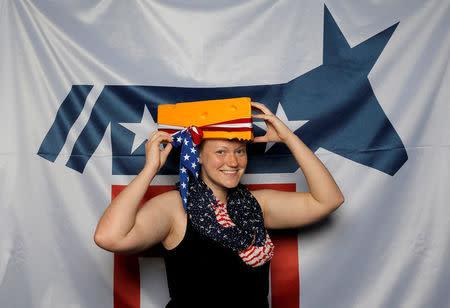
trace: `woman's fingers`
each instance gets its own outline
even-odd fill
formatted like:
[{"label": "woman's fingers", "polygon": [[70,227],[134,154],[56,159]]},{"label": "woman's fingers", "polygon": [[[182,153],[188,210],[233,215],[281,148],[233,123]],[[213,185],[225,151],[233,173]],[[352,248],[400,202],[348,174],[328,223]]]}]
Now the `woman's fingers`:
[{"label": "woman's fingers", "polygon": [[253,119],[263,119],[267,126],[266,133],[263,137],[255,137],[254,142],[281,142],[287,140],[287,136],[292,133],[290,129],[275,115],[268,110],[264,105],[257,103],[254,105],[261,109],[260,110],[264,112],[264,114],[251,115]]},{"label": "woman's fingers", "polygon": [[253,110],[261,114],[266,114],[271,115],[273,114],[265,105],[261,103],[255,102],[252,101],[251,104],[252,110]]},{"label": "woman's fingers", "polygon": [[173,140],[172,136],[168,133],[159,131],[156,131],[152,133],[147,141],[145,146],[146,146],[147,151],[153,151],[150,149],[158,149],[158,151],[162,150],[161,148],[163,144],[170,144]]},{"label": "woman's fingers", "polygon": [[173,147],[171,143],[168,143],[162,151],[165,156],[169,156],[168,155],[172,149]]},{"label": "woman's fingers", "polygon": [[154,131],[151,135],[148,141],[151,142],[158,140],[164,140],[168,142],[172,142],[173,141],[172,137],[169,133],[161,131]]},{"label": "woman's fingers", "polygon": [[258,114],[256,115],[252,115],[252,118],[262,119],[267,120],[271,120],[273,116],[274,115],[264,114]]},{"label": "woman's fingers", "polygon": [[[158,131],[154,131],[150,136],[148,140],[145,145],[146,151],[146,163],[149,167],[159,171],[164,164],[172,148],[171,142],[173,141],[172,135],[166,132]],[[164,143],[166,146],[164,147]]]},{"label": "woman's fingers", "polygon": [[264,136],[260,136],[254,137],[253,142],[254,143],[258,143],[267,142],[267,137],[265,134]]},{"label": "woman's fingers", "polygon": [[173,140],[172,136],[169,134],[165,132],[159,132],[155,133],[154,131],[150,137],[147,142],[145,146],[149,148],[153,145],[157,146],[160,150],[161,145],[171,143]]}]

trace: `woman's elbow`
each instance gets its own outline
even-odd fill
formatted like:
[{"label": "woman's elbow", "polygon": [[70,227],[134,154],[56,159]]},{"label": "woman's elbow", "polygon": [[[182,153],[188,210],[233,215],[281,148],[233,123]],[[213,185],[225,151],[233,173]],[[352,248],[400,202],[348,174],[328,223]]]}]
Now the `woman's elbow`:
[{"label": "woman's elbow", "polygon": [[141,247],[141,245],[134,244],[129,241],[125,238],[114,238],[106,234],[104,234],[97,232],[94,235],[94,241],[96,245],[105,250],[115,253],[125,254],[138,252],[144,250],[145,247]]},{"label": "woman's elbow", "polygon": [[334,211],[340,207],[344,202],[345,200],[343,195],[341,193],[340,195],[333,198],[329,200],[325,203],[323,203],[323,205],[327,210],[330,213]]},{"label": "woman's elbow", "polygon": [[94,241],[96,245],[102,248],[104,248],[105,244],[105,242],[104,235],[103,237],[100,233],[96,232],[94,235]]},{"label": "woman's elbow", "polygon": [[334,205],[333,204],[334,210],[340,207],[345,201],[345,199],[342,193],[336,198]]},{"label": "woman's elbow", "polygon": [[106,235],[99,232],[95,232],[94,237],[94,241],[96,245],[103,249],[110,251],[114,251],[114,248],[113,241],[106,236]]}]

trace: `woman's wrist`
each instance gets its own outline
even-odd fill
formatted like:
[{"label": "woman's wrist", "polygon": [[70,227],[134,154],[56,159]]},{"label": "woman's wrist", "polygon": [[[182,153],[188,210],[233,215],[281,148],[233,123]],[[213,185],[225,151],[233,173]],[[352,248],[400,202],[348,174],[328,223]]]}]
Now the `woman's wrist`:
[{"label": "woman's wrist", "polygon": [[143,169],[142,169],[140,173],[145,177],[150,179],[150,181],[152,180],[157,173],[158,172],[157,168],[146,164]]},{"label": "woman's wrist", "polygon": [[301,140],[292,132],[289,133],[283,140],[283,141],[286,145],[289,148],[296,143],[297,143]]}]

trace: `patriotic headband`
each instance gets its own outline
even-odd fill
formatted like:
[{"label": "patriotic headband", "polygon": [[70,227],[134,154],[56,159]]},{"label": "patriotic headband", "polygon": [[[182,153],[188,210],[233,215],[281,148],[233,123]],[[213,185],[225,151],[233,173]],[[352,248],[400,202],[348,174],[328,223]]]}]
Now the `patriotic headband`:
[{"label": "patriotic headband", "polygon": [[199,166],[198,145],[205,139],[219,138],[224,139],[253,140],[253,130],[251,116],[251,99],[247,97],[230,99],[203,101],[184,103],[180,103],[173,105],[162,105],[158,106],[158,130],[164,131],[172,134],[173,139],[172,146],[181,148],[179,176],[180,174],[180,191],[185,211],[188,198],[189,174],[190,172],[196,181],[199,175]]}]

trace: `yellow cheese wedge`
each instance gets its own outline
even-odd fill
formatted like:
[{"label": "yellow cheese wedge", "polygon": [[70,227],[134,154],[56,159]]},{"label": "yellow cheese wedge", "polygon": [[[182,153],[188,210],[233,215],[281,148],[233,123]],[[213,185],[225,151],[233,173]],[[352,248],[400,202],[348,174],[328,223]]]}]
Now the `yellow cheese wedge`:
[{"label": "yellow cheese wedge", "polygon": [[[158,105],[158,117],[157,121],[159,125],[166,125],[184,127],[188,127],[192,125],[199,127],[241,119],[251,119],[251,98],[247,97],[242,97],[238,98],[201,101],[162,105]],[[225,131],[203,130],[203,138],[215,138],[253,140],[253,129],[246,131]]]}]

